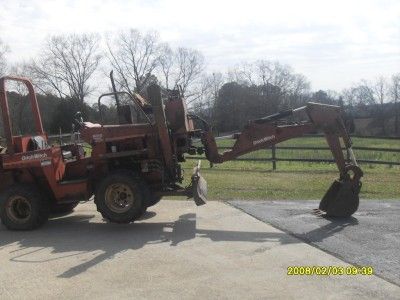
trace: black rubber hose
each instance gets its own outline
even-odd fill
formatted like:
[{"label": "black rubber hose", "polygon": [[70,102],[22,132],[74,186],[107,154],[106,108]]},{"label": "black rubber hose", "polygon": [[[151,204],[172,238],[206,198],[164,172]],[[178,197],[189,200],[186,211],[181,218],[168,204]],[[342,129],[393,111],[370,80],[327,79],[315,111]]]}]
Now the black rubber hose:
[{"label": "black rubber hose", "polygon": [[293,114],[293,110],[289,109],[291,110],[287,110],[270,115],[259,119],[254,120],[253,122],[258,124],[262,124],[277,120],[287,117],[292,116]]}]

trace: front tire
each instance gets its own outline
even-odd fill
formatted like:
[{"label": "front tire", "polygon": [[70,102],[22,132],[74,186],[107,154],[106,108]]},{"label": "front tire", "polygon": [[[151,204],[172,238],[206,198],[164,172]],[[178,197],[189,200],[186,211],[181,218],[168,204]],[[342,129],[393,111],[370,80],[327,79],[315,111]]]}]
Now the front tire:
[{"label": "front tire", "polygon": [[147,206],[145,202],[147,189],[144,182],[137,178],[136,179],[134,173],[127,171],[117,171],[109,175],[101,181],[96,190],[94,200],[98,210],[104,218],[111,222],[118,223],[130,223],[140,218],[146,210]]},{"label": "front tire", "polygon": [[40,193],[34,186],[23,184],[17,184],[9,187],[0,194],[0,216],[2,224],[8,229],[13,230],[31,230],[39,227],[47,221],[49,216],[49,204],[46,198],[43,198]]}]

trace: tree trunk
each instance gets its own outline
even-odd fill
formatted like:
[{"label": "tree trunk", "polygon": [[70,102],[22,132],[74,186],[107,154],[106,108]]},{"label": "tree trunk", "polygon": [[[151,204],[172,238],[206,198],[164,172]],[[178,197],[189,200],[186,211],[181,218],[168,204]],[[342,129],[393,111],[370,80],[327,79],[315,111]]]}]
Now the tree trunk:
[{"label": "tree trunk", "polygon": [[395,103],[395,124],[394,124],[395,126],[394,131],[396,135],[400,135],[399,128],[399,104],[396,98]]}]

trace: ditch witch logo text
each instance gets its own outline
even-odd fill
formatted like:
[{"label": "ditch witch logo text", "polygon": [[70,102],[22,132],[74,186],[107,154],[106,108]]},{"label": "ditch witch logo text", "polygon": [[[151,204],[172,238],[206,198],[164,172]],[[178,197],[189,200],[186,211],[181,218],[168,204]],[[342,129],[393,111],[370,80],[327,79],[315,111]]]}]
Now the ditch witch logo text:
[{"label": "ditch witch logo text", "polygon": [[262,143],[270,141],[275,139],[275,135],[271,135],[273,136],[268,136],[260,139],[258,140],[253,141],[253,145],[257,145]]},{"label": "ditch witch logo text", "polygon": [[40,159],[48,157],[46,153],[37,153],[39,154],[25,155],[21,157],[22,161],[27,160]]}]

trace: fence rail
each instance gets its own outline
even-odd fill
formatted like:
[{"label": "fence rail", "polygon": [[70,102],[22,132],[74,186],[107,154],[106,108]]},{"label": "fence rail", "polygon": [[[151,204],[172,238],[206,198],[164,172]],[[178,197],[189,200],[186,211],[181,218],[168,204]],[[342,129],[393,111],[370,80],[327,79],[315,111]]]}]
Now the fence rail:
[{"label": "fence rail", "polygon": [[[336,162],[332,159],[328,159],[308,158],[282,158],[274,157],[276,158],[271,157],[267,158],[238,158],[234,160],[237,161],[244,161],[267,162],[272,162],[273,166],[273,170],[277,170],[276,162],[280,161],[285,162],[307,162],[330,163],[334,163]],[[357,159],[357,162],[362,163],[376,164],[387,165],[399,165],[400,167],[400,162],[387,161],[375,160]],[[191,157],[186,157],[187,159],[194,160],[204,159],[204,156],[189,156]]]},{"label": "fence rail", "polygon": [[[265,150],[270,150],[271,156],[263,158],[238,158],[234,160],[241,161],[270,162],[272,163],[273,170],[277,170],[277,162],[305,162],[328,163],[335,163],[334,159],[314,158],[305,158],[297,157],[287,158],[279,157],[277,153],[281,150],[321,150],[330,151],[330,148],[326,147],[318,146],[278,146],[274,145],[274,146],[266,148]],[[400,153],[400,148],[367,147],[357,146],[353,146],[352,149],[355,150],[370,151],[379,152]],[[363,163],[385,165],[400,165],[400,161],[373,160],[369,159],[357,159],[358,163]],[[399,140],[400,143],[400,137],[383,137],[361,136],[351,136],[357,138],[382,139]],[[305,135],[299,138],[314,137],[324,137],[324,135],[314,134],[316,135]],[[186,158],[191,159],[201,159],[205,157],[200,156],[192,156]],[[224,150],[228,150],[233,149],[230,147],[222,146],[218,149]],[[349,153],[347,153],[346,161],[350,161]],[[342,150],[346,150],[346,148],[342,148]]]},{"label": "fence rail", "polygon": [[[283,146],[275,145],[265,149],[271,151],[271,156],[263,158],[238,158],[234,160],[239,161],[271,162],[273,170],[277,170],[277,162],[305,162],[328,163],[334,163],[334,159],[314,158],[303,158],[299,157],[287,158],[280,157],[276,154],[281,150],[318,150],[329,151],[331,148],[318,146]],[[355,146],[354,145],[353,150],[396,153],[400,153],[400,148],[367,147]],[[367,159],[357,159],[358,162],[363,163],[385,165],[400,165],[400,161],[371,160]],[[63,134],[61,135],[48,135],[49,139],[56,140],[70,139],[72,134]],[[361,136],[351,136],[356,138],[391,139],[400,140],[398,137],[383,137]],[[204,159],[204,156],[188,156],[187,159]],[[324,137],[324,135],[314,134],[316,135],[305,135],[302,137]],[[218,149],[225,150],[233,149],[230,147],[222,146]],[[350,158],[347,154],[347,160],[350,161]],[[342,150],[346,150],[344,147]]]}]

